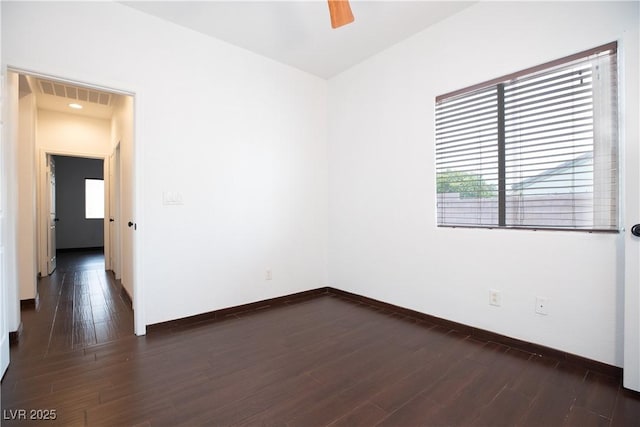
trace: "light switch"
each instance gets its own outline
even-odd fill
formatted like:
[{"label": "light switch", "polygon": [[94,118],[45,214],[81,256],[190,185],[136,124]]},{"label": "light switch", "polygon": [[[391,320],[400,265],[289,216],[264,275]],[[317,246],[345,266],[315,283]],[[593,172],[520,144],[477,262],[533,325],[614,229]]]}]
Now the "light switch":
[{"label": "light switch", "polygon": [[165,191],[167,192],[163,192],[163,204],[166,205],[182,205],[183,203],[183,198],[181,193],[180,192],[170,191]]}]

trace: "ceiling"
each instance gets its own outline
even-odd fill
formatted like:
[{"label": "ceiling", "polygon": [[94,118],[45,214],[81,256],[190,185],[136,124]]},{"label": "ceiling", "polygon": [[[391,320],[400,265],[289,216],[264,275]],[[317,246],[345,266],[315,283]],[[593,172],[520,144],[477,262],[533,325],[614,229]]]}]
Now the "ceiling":
[{"label": "ceiling", "polygon": [[[111,119],[114,105],[120,95],[118,95],[86,87],[77,86],[66,83],[20,74],[19,79],[19,86],[20,96],[31,93],[35,95],[36,104],[39,109],[54,111],[88,117],[104,119]],[[78,104],[82,106],[82,109],[75,109],[70,107],[69,104]]]},{"label": "ceiling", "polygon": [[121,3],[143,12],[222,40],[326,79],[330,78],[367,58],[456,13],[474,3],[459,1],[404,1],[400,0],[380,1],[350,0],[356,22],[337,29],[331,29],[327,2],[323,0],[291,0],[285,1],[130,1]]}]

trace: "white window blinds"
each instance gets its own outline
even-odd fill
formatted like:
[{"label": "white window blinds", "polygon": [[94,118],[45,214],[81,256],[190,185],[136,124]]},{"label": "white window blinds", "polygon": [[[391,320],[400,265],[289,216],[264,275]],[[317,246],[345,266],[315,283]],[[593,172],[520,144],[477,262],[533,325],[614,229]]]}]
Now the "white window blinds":
[{"label": "white window blinds", "polygon": [[436,162],[438,225],[616,231],[618,227],[618,165],[616,44],[610,44],[464,90],[436,98]]}]

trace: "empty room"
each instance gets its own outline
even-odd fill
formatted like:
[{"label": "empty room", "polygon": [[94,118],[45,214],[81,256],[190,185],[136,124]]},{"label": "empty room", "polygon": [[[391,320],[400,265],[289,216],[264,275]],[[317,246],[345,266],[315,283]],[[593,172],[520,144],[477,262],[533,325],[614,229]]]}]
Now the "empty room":
[{"label": "empty room", "polygon": [[[2,425],[126,426],[261,425],[314,426],[637,426],[640,419],[640,9],[638,1],[300,1],[155,1],[1,2],[0,265],[0,356]],[[74,194],[63,184],[69,167],[75,171]],[[77,206],[74,226],[65,208]]]}]

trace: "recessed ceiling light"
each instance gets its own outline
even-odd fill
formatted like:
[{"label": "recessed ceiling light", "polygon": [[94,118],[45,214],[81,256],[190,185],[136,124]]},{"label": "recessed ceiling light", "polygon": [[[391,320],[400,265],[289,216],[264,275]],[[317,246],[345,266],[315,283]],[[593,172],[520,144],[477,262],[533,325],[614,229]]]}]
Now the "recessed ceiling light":
[{"label": "recessed ceiling light", "polygon": [[81,105],[76,103],[75,103],[68,104],[69,107],[75,109],[81,109],[84,107]]}]

